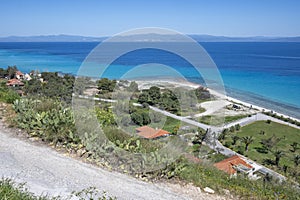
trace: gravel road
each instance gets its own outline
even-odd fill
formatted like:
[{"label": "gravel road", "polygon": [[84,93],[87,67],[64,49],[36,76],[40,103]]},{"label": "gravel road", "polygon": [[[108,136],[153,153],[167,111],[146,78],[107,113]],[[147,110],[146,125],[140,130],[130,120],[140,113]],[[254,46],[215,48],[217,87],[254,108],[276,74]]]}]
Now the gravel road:
[{"label": "gravel road", "polygon": [[[100,190],[104,190],[110,195],[115,196],[119,199],[177,199],[225,199],[221,197],[204,193],[198,187],[198,192],[193,192],[193,194],[188,194],[191,190],[180,186],[178,191],[178,186],[174,187],[170,187],[170,185],[161,183],[149,183],[141,181],[120,173],[107,171],[82,162],[57,152],[49,147],[31,142],[21,139],[10,133],[1,126],[0,131],[0,176],[13,178],[17,182],[26,182],[30,191],[36,194],[43,194],[67,196],[74,190],[78,191],[87,187],[94,186]],[[197,189],[195,186],[193,190]]]}]

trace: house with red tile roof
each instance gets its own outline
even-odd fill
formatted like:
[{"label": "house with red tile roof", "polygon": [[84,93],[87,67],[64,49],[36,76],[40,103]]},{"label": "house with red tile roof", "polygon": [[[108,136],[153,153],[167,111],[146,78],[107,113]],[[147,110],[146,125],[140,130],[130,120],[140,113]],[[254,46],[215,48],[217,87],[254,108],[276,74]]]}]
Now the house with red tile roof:
[{"label": "house with red tile roof", "polygon": [[13,79],[11,79],[7,81],[6,85],[9,86],[15,87],[18,86],[24,86],[24,83],[21,81],[15,78]]},{"label": "house with red tile roof", "polygon": [[137,134],[142,137],[148,139],[154,139],[166,136],[170,134],[169,132],[161,129],[154,129],[148,126],[141,126],[143,127],[136,128]]},{"label": "house with red tile roof", "polygon": [[24,74],[20,71],[16,71],[15,74],[16,79],[20,79],[19,80],[24,78]]},{"label": "house with red tile roof", "polygon": [[237,155],[236,155],[234,156],[233,156],[224,160],[214,164],[215,167],[231,175],[234,175],[238,173],[236,172],[241,172],[247,174],[251,172],[253,168],[250,164],[247,163],[244,159]]}]

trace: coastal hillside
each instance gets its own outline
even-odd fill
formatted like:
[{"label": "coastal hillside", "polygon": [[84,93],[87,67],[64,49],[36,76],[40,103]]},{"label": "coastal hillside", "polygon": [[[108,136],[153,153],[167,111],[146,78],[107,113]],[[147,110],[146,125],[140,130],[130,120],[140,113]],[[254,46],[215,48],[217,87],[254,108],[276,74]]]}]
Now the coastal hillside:
[{"label": "coastal hillside", "polygon": [[300,1],[293,0],[277,1],[263,1],[259,0],[243,1],[232,0],[220,1],[179,0],[145,1],[135,0],[125,1],[119,0],[109,1],[91,0],[87,1],[35,0],[1,0],[0,28],[0,200],[154,200],[234,200],[300,200]]},{"label": "coastal hillside", "polygon": [[[0,112],[3,123],[1,127],[3,138],[7,138],[0,146],[4,152],[4,162],[17,168],[3,166],[2,176],[9,177],[21,168],[25,173],[23,177],[35,176],[30,169],[37,165],[40,172],[46,175],[39,178],[51,181],[46,183],[47,188],[36,188],[36,179],[21,178],[20,182],[27,182],[36,194],[44,190],[53,195],[57,193],[71,194],[71,189],[80,190],[79,185],[86,187],[96,186],[122,199],[125,194],[121,189],[117,192],[108,185],[103,186],[94,179],[85,177],[100,175],[105,172],[84,172],[81,177],[77,175],[80,171],[70,171],[71,165],[76,165],[71,158],[92,164],[82,171],[92,168],[107,171],[114,171],[109,173],[136,178],[135,182],[165,188],[171,196],[165,199],[173,198],[177,195],[194,199],[205,197],[213,198],[217,195],[226,198],[247,198],[251,195],[255,199],[274,197],[273,190],[294,199],[298,194],[298,189],[291,186],[298,184],[299,153],[298,143],[284,136],[285,129],[295,138],[299,138],[300,122],[296,119],[288,118],[260,107],[227,97],[206,87],[179,79],[175,82],[163,79],[154,81],[114,80],[104,78],[97,80],[86,77],[75,77],[71,75],[54,72],[32,72],[24,74],[15,67],[9,67],[1,70],[0,98],[2,102]],[[18,143],[20,138],[24,140],[14,150],[11,143]],[[66,177],[65,183],[50,180]],[[246,192],[248,187],[256,188],[255,192]],[[137,199],[143,194],[138,193],[132,198]],[[34,149],[34,145],[41,145],[40,150]],[[65,156],[57,163],[61,153]],[[191,195],[186,189],[194,191]],[[53,147],[52,152],[46,146]],[[67,184],[63,187],[55,184]],[[65,190],[52,189],[60,187]],[[54,174],[50,171],[61,171]],[[51,160],[51,152],[55,154]],[[45,160],[41,160],[43,152]],[[131,197],[134,190],[130,190]],[[32,146],[27,142],[33,142]],[[172,189],[178,192],[172,193]],[[102,180],[107,178],[98,177]]]}]

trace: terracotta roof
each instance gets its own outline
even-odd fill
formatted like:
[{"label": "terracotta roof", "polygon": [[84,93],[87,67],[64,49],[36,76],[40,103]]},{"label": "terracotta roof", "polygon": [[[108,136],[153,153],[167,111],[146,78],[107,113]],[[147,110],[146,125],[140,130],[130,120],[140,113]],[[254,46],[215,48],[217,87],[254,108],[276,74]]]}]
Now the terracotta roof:
[{"label": "terracotta roof", "polygon": [[16,85],[23,86],[24,84],[24,83],[17,79],[11,79],[7,81],[6,85],[8,86],[12,86]]},{"label": "terracotta roof", "polygon": [[157,130],[147,126],[141,126],[143,127],[136,128],[137,134],[142,137],[149,139],[157,138],[163,136],[170,134],[169,132],[164,130],[160,129]]},{"label": "terracotta roof", "polygon": [[20,71],[16,71],[16,73],[14,74],[22,76],[25,75]]},{"label": "terracotta roof", "polygon": [[252,166],[248,164],[241,158],[237,155],[236,155],[234,156],[233,156],[224,160],[214,164],[214,166],[220,170],[224,171],[229,174],[231,175],[236,173],[237,172],[235,168],[234,170],[234,166],[238,166],[241,165],[251,169],[252,168],[253,168]]}]

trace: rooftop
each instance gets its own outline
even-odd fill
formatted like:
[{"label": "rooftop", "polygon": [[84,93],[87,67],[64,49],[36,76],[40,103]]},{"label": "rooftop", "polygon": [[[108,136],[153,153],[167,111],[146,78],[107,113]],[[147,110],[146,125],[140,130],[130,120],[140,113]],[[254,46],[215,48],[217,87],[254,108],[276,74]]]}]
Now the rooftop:
[{"label": "rooftop", "polygon": [[16,73],[14,74],[21,76],[25,75],[20,71],[16,71]]},{"label": "rooftop", "polygon": [[143,127],[136,128],[137,134],[142,137],[149,139],[152,139],[168,135],[170,134],[169,132],[161,129],[157,129],[157,130],[147,126],[141,126]]},{"label": "rooftop", "polygon": [[17,85],[22,86],[25,84],[23,82],[19,80],[14,78],[15,79],[11,79],[7,81],[6,85],[9,86],[14,86]]},{"label": "rooftop", "polygon": [[214,164],[214,166],[220,170],[224,171],[229,174],[232,175],[236,173],[238,169],[240,171],[246,172],[254,167],[250,166],[247,162],[237,155],[234,156],[233,156],[224,160]]}]

